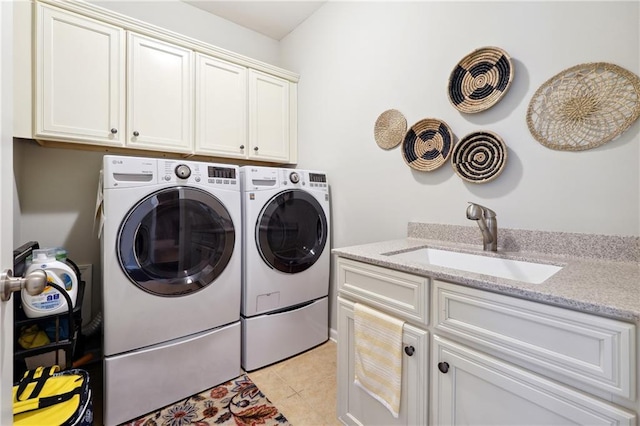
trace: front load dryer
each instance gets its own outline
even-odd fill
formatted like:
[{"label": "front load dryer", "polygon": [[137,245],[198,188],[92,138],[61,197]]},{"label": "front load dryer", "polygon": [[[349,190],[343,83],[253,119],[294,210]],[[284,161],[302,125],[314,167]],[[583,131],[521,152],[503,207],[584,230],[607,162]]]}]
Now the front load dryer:
[{"label": "front load dryer", "polygon": [[316,171],[250,166],[242,166],[240,172],[242,189],[243,245],[243,286],[241,310],[242,332],[242,367],[248,372],[303,352],[328,340],[328,301],[330,258],[330,209],[329,190],[326,173]]},{"label": "front load dryer", "polygon": [[241,211],[239,170],[237,166],[177,160],[114,156],[107,155],[102,162],[104,225],[101,238],[104,333],[104,418],[107,425],[122,423],[240,375]]}]

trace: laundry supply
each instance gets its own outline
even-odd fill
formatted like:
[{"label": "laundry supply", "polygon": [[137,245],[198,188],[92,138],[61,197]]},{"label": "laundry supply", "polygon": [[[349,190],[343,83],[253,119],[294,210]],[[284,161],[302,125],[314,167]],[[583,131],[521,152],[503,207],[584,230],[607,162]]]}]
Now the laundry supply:
[{"label": "laundry supply", "polygon": [[52,343],[46,333],[39,328],[37,324],[27,326],[21,328],[20,335],[18,339],[18,342],[22,348],[27,349],[35,348],[46,345]]},{"label": "laundry supply", "polygon": [[56,284],[64,290],[69,296],[71,303],[71,309],[75,308],[78,286],[77,277],[73,269],[64,262],[56,259],[56,255],[60,256],[61,252],[61,248],[42,249],[33,251],[32,261],[25,274],[26,275],[35,270],[40,269],[44,270],[47,276],[47,285],[42,293],[34,296],[28,294],[26,290],[22,290],[22,299],[23,309],[27,317],[34,318],[68,312],[69,309],[65,297],[55,288],[50,284]]}]

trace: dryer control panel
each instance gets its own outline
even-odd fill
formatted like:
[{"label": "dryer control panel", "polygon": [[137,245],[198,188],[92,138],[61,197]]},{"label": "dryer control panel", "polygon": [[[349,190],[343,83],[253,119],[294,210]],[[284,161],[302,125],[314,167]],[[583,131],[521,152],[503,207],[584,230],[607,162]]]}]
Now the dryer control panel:
[{"label": "dryer control panel", "polygon": [[317,171],[251,166],[243,166],[240,171],[242,175],[242,185],[244,191],[249,191],[270,190],[278,188],[303,188],[309,190],[315,190],[324,192],[328,192],[328,182],[326,173]]}]

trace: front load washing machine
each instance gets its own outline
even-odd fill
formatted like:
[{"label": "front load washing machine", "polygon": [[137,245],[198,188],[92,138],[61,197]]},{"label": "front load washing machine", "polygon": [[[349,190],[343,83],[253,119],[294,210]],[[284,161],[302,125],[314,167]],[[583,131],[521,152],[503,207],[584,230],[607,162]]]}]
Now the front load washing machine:
[{"label": "front load washing machine", "polygon": [[177,160],[114,156],[107,155],[102,162],[104,227],[101,240],[104,331],[104,418],[107,425],[122,423],[240,375],[241,225],[241,211],[239,170],[237,166]]},{"label": "front load washing machine", "polygon": [[241,311],[242,331],[242,367],[249,372],[307,350],[328,340],[328,302],[330,255],[330,209],[329,190],[326,173],[316,171],[250,166],[242,166],[240,172],[242,189],[243,245],[243,287]]}]

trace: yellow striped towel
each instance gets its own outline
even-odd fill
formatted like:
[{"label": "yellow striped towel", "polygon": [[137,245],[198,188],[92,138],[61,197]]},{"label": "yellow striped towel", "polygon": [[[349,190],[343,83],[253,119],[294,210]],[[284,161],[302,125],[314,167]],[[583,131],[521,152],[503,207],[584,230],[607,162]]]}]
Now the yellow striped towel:
[{"label": "yellow striped towel", "polygon": [[395,318],[360,304],[356,303],[354,311],[355,374],[355,384],[381,403],[390,411],[394,418],[398,418],[399,413],[401,390],[402,360],[402,332],[404,322]]}]

